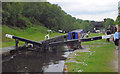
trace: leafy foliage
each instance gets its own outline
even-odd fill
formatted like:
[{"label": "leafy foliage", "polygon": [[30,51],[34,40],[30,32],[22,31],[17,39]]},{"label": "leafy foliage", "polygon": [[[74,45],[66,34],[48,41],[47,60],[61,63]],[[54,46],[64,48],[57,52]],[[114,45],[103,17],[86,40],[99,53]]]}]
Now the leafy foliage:
[{"label": "leafy foliage", "polygon": [[105,23],[104,24],[106,30],[110,24],[111,27],[113,27],[114,23],[114,20],[112,19],[106,19]]},{"label": "leafy foliage", "polygon": [[115,23],[114,21],[115,24],[120,26],[120,7],[117,9],[119,10],[119,14],[116,19]]},{"label": "leafy foliage", "polygon": [[34,26],[35,24],[37,25],[41,25],[53,30],[57,31],[61,29],[62,30],[66,31],[67,32],[77,29],[85,29],[87,31],[91,30],[90,21],[84,21],[80,19],[77,19],[68,14],[64,11],[56,4],[51,4],[48,2],[37,2],[33,3],[29,2],[5,2],[4,4],[4,1],[2,5],[3,9],[2,13],[3,15],[3,25],[12,26],[22,28],[26,28]]}]

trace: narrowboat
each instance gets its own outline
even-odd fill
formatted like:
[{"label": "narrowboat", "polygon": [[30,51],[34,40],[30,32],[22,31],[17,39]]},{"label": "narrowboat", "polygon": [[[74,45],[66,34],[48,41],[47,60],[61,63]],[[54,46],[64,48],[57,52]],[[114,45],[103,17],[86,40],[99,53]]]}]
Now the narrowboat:
[{"label": "narrowboat", "polygon": [[82,29],[77,29],[79,30],[75,30],[68,33],[68,40],[77,39],[79,39],[83,38],[85,34],[84,35],[84,30]]},{"label": "narrowboat", "polygon": [[[78,39],[82,39],[85,35],[84,30],[82,29],[77,29],[79,30],[75,30],[68,33],[68,41],[71,40]],[[69,49],[80,49],[78,48],[82,49],[81,44],[82,43],[77,42],[76,43],[72,43],[68,45],[67,45]]]}]

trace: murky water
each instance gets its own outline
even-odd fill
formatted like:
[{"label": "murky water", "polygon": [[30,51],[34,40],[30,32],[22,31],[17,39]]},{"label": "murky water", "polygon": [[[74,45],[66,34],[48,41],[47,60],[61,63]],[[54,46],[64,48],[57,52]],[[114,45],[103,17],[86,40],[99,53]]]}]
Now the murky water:
[{"label": "murky water", "polygon": [[61,72],[63,71],[64,63],[65,63],[64,61],[70,52],[69,52],[67,48],[63,47],[56,47],[56,48],[46,51],[47,52],[41,51],[32,51],[24,49],[17,51],[10,55],[3,57],[2,67],[2,71],[5,72]]}]

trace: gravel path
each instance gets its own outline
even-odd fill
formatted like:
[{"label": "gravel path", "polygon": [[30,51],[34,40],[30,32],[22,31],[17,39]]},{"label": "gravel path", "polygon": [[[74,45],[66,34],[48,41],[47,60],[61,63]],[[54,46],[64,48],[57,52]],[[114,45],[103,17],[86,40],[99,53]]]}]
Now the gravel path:
[{"label": "gravel path", "polygon": [[116,72],[120,71],[118,69],[118,50],[114,50],[114,56],[115,58],[112,62],[112,66],[115,70],[115,72]]},{"label": "gravel path", "polygon": [[82,45],[83,49],[80,49],[76,50],[69,55],[66,60],[66,62],[78,62],[74,59],[77,55],[76,52],[82,52],[80,53],[85,52],[90,52],[90,49],[88,45]]},{"label": "gravel path", "polygon": [[119,46],[118,55],[118,70],[119,74],[120,74],[120,48]]}]

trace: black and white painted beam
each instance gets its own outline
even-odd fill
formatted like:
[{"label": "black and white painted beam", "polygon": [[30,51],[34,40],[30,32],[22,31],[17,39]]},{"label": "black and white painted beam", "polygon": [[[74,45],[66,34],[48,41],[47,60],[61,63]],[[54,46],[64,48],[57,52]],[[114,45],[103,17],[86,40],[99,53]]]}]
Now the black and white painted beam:
[{"label": "black and white painted beam", "polygon": [[[72,43],[83,42],[91,41],[103,39],[111,38],[115,35],[113,34],[109,35],[106,35],[94,37],[90,38],[78,39],[74,39],[65,41],[51,42],[48,44],[46,45],[51,46],[59,45],[63,45],[67,44],[68,45]],[[24,42],[34,44],[39,45],[39,46],[43,44],[42,42],[38,42],[27,39],[15,36],[14,35],[6,34],[6,37],[19,40]]]},{"label": "black and white painted beam", "polygon": [[13,39],[15,39],[28,43],[39,45],[39,46],[43,44],[40,42],[38,42],[27,39],[15,36],[14,35],[6,34],[6,37]]},{"label": "black and white painted beam", "polygon": [[74,39],[66,41],[53,42],[49,43],[50,46],[55,45],[63,45],[73,43],[80,42],[84,42],[97,40],[110,38],[113,38],[114,34],[110,34],[112,35],[106,35],[94,37],[81,39]]},{"label": "black and white painted beam", "polygon": [[90,38],[81,39],[80,38],[81,42],[92,41],[102,39],[113,38],[114,34],[110,34],[112,35],[106,35],[94,37]]}]

